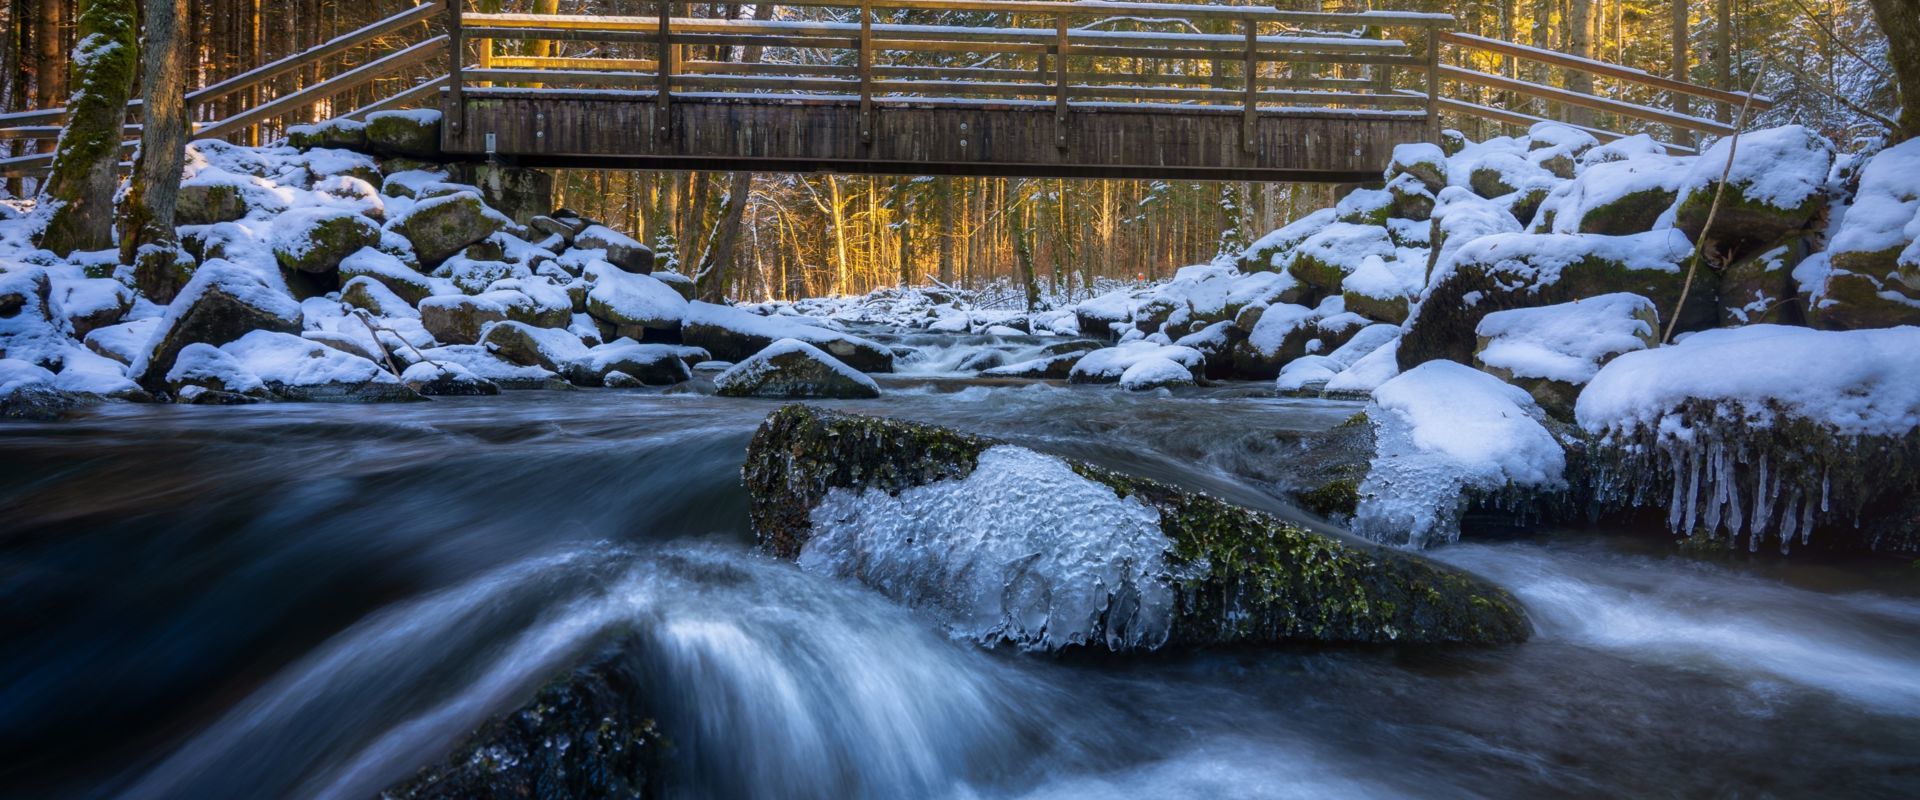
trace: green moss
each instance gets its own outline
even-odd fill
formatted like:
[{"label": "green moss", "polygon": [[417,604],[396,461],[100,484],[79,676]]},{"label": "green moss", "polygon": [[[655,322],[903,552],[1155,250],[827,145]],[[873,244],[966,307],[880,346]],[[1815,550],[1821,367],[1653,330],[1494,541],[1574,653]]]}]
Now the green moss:
[{"label": "green moss", "polygon": [[1655,188],[1627,194],[1616,200],[1590,208],[1580,220],[1579,232],[1613,235],[1624,235],[1651,231],[1659,216],[1672,205],[1678,193]]},{"label": "green moss", "polygon": [[112,246],[113,202],[125,113],[137,64],[135,5],[131,0],[88,0],[81,5],[75,33],[75,53],[85,55],[73,61],[67,123],[58,142],[50,174],[41,192],[54,213],[39,238],[39,245],[62,256],[78,250],[102,250]]},{"label": "green moss", "polygon": [[1304,508],[1322,516],[1331,518],[1336,517],[1351,516],[1357,508],[1359,497],[1357,480],[1348,478],[1333,480],[1317,488],[1300,494],[1296,497]]},{"label": "green moss", "polygon": [[1715,181],[1688,194],[1676,210],[1675,225],[1691,238],[1700,238],[1710,212],[1713,217],[1713,228],[1705,232],[1717,250],[1739,254],[1754,252],[1771,247],[1811,225],[1827,207],[1827,196],[1821,192],[1814,192],[1794,207],[1781,207],[1747,196],[1752,184],[1746,181],[1735,181],[1722,196],[1718,210],[1711,210],[1719,183]]},{"label": "green moss", "polygon": [[[1159,510],[1162,531],[1173,543],[1174,579],[1179,595],[1171,641],[1183,644],[1286,641],[1361,642],[1399,641],[1501,643],[1524,640],[1530,632],[1523,609],[1505,591],[1472,577],[1400,552],[1321,535],[1199,493],[1069,460],[1074,472]],[[810,512],[832,488],[895,492],[934,481],[966,477],[977,466],[979,454],[996,443],[931,426],[789,406],[773,413],[754,434],[743,473],[752,500],[750,514],[762,546],[778,557],[793,558],[811,534]]]}]

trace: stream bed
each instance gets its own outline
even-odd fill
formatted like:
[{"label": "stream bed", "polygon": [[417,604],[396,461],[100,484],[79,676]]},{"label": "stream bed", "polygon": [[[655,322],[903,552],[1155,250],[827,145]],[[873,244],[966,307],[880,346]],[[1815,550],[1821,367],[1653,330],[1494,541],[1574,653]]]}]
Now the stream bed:
[{"label": "stream bed", "polygon": [[[632,636],[667,681],[654,701],[674,746],[674,797],[1173,798],[1635,796],[1682,797],[1909,797],[1920,795],[1920,601],[1909,565],[1757,557],[1707,561],[1677,555],[1664,533],[1547,529],[1436,549],[1432,556],[1503,584],[1527,605],[1537,630],[1529,644],[1504,648],[1263,648],[1116,656],[1023,654],[955,641],[879,594],[755,554],[739,470],[749,435],[776,403],[627,390],[521,392],[396,406],[111,406],[64,424],[0,423],[0,702],[0,797],[166,798],[369,797],[444,754],[484,719],[520,704],[545,680],[617,637]],[[947,373],[968,345],[907,341],[922,351],[882,381],[883,398],[822,405],[933,422],[1183,485],[1311,525],[1325,525],[1286,502],[1271,483],[1288,447],[1276,432],[1326,430],[1360,409],[1354,402],[1273,398],[1267,386],[1232,385],[1136,396],[1110,388],[967,379]]]}]

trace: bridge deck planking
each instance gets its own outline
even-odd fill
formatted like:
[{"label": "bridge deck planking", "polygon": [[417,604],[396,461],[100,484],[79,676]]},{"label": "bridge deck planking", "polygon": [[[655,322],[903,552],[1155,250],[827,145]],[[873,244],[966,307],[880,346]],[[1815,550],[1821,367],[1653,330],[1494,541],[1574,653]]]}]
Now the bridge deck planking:
[{"label": "bridge deck planking", "polygon": [[1255,120],[1253,148],[1243,146],[1243,119],[1236,108],[1128,104],[1068,106],[1064,145],[1059,143],[1054,104],[1042,102],[877,102],[870,141],[863,141],[859,98],[674,95],[667,137],[656,136],[659,110],[650,93],[476,88],[462,96],[464,126],[443,128],[443,147],[450,153],[486,159],[486,135],[494,134],[493,158],[526,166],[829,172],[852,174],[1333,182],[1377,181],[1396,144],[1417,140],[1426,132],[1424,113],[1357,110],[1303,109],[1262,111]]}]

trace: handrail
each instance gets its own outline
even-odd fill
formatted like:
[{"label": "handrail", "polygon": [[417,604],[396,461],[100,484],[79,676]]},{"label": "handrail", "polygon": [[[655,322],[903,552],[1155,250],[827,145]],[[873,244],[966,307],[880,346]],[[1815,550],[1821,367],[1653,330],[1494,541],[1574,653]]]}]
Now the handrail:
[{"label": "handrail", "polygon": [[1767,110],[1775,105],[1770,97],[1697,85],[1631,68],[1534,47],[1452,31],[1444,31],[1439,34],[1441,42],[1464,48],[1496,53],[1572,69],[1719,102],[1737,105],[1750,102],[1755,110]]},{"label": "handrail", "polygon": [[1442,65],[1439,72],[1444,77],[1546,99],[1680,127],[1696,131],[1721,135],[1734,133],[1733,126],[1710,119],[1661,110],[1559,88],[1447,65]]}]

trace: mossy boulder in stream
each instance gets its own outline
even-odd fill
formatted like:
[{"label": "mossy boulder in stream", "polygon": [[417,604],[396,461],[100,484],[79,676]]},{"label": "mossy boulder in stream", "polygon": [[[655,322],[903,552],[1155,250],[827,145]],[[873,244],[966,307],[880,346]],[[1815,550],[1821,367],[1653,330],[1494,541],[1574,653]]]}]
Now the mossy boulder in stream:
[{"label": "mossy boulder in stream", "polygon": [[[1035,647],[1104,644],[1115,650],[1162,646],[1295,641],[1508,643],[1526,639],[1530,628],[1524,611],[1507,592],[1471,576],[1398,551],[1316,533],[1194,492],[928,425],[835,413],[793,404],[771,414],[754,435],[743,472],[751,497],[750,513],[761,545],[774,555],[814,566],[835,559],[809,542],[849,543],[876,553],[900,519],[919,516],[906,553],[874,557],[923,558],[924,571],[955,576],[941,596],[899,596],[907,604],[935,608],[975,589],[980,576],[944,559],[966,560],[969,549],[990,554],[1001,541],[1022,549],[1037,542],[1039,550],[1012,565],[980,558],[1015,572],[1004,585],[993,575],[981,585],[989,599],[1006,604],[1006,617],[979,639]],[[998,525],[978,525],[993,515],[944,512],[1001,504],[1001,496],[967,494],[974,487],[998,482],[1023,491],[1031,476],[993,473],[1007,463],[1041,464],[1039,505]],[[1126,582],[1100,582],[1091,603],[1074,606],[1075,576],[1041,574],[1054,559],[1086,555],[1105,566],[1124,550]],[[1100,522],[1049,530],[1047,515],[1078,512],[1068,495],[1093,499]],[[1109,541],[1110,528],[1144,525],[1145,535]],[[930,515],[910,504],[923,500],[948,504]],[[1070,626],[1076,633],[1062,638],[1057,629]],[[873,516],[847,524],[846,515]],[[899,585],[876,587],[899,595]]]},{"label": "mossy boulder in stream", "polygon": [[445,758],[379,795],[384,800],[471,800],[499,798],[645,798],[662,796],[664,753],[669,746],[641,704],[641,679],[625,654],[615,650],[547,684],[527,704],[487,722]]}]

